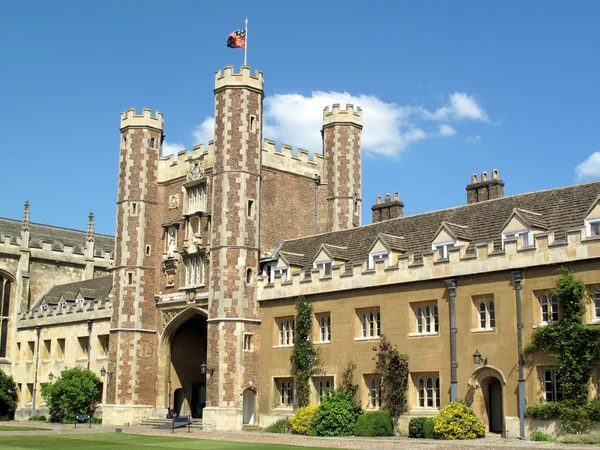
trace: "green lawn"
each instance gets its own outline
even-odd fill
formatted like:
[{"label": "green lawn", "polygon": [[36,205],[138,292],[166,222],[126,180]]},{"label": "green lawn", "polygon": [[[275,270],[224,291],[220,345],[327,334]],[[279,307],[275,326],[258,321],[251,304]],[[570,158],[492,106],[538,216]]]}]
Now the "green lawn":
[{"label": "green lawn", "polygon": [[74,435],[5,436],[0,435],[0,449],[99,449],[108,449],[112,450],[125,449],[129,450],[154,448],[159,449],[175,448],[180,449],[237,450],[258,450],[262,449],[275,450],[326,450],[314,447],[306,447],[228,442],[183,438],[147,436],[116,433],[104,434]]},{"label": "green lawn", "polygon": [[51,428],[43,428],[16,426],[0,426],[0,431],[21,431],[42,430],[48,430]]}]

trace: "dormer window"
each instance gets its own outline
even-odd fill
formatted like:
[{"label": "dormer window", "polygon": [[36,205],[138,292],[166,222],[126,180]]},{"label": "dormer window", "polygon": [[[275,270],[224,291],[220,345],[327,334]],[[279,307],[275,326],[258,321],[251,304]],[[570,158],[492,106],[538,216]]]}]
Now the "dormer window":
[{"label": "dormer window", "polygon": [[432,250],[437,252],[439,260],[440,259],[447,259],[448,257],[448,249],[452,248],[456,246],[456,242],[455,241],[451,241],[449,242],[444,242],[440,243],[432,244]]},{"label": "dormer window", "polygon": [[369,269],[373,269],[375,268],[375,264],[377,261],[384,260],[388,260],[389,264],[391,264],[391,253],[390,251],[387,251],[383,252],[376,252],[369,254],[369,261],[368,265]]},{"label": "dormer window", "polygon": [[333,261],[329,260],[330,261],[319,261],[315,262],[313,267],[316,269],[320,269],[318,270],[324,269],[324,275],[329,277],[332,273],[332,267]]},{"label": "dormer window", "polygon": [[523,247],[527,247],[532,245],[532,230],[521,230],[514,232],[507,232],[502,234],[502,246],[504,249],[504,241],[507,239],[517,238],[520,243]]},{"label": "dormer window", "polygon": [[273,283],[276,277],[280,277],[283,283],[284,282],[289,280],[289,267],[271,267],[270,280],[268,280],[272,283]]},{"label": "dormer window", "polygon": [[590,219],[586,220],[586,229],[587,233],[586,233],[588,237],[599,236],[600,236],[600,218],[596,219]]}]

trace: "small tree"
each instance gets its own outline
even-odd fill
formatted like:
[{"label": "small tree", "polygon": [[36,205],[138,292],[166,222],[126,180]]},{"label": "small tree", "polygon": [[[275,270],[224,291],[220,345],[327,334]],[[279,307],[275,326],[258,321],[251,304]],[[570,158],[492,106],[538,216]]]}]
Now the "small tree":
[{"label": "small tree", "polygon": [[46,402],[49,408],[50,420],[54,422],[70,423],[75,421],[77,415],[84,414],[88,414],[92,415],[97,407],[96,400],[100,390],[101,381],[94,373],[77,366],[70,369],[66,369],[62,371],[58,380],[51,384],[42,385],[42,395]]},{"label": "small tree", "polygon": [[358,385],[353,383],[354,371],[357,366],[353,360],[349,358],[347,362],[347,365],[342,374],[341,379],[339,390],[349,394],[353,399],[358,389]]},{"label": "small tree", "polygon": [[381,380],[382,409],[388,411],[396,424],[399,417],[405,409],[406,401],[406,394],[408,387],[408,356],[399,352],[384,335],[381,335],[379,346],[372,349],[377,352],[375,357],[376,365],[375,371]]},{"label": "small tree", "polygon": [[302,407],[310,405],[310,378],[321,373],[321,362],[318,351],[315,347],[312,340],[312,329],[313,311],[311,303],[303,296],[299,296],[296,305],[296,313],[294,329],[295,336],[293,352],[290,359],[292,368],[292,373],[295,377],[295,385],[297,394],[298,406]]},{"label": "small tree", "polygon": [[13,419],[17,404],[17,388],[13,378],[7,375],[0,369],[0,419]]}]

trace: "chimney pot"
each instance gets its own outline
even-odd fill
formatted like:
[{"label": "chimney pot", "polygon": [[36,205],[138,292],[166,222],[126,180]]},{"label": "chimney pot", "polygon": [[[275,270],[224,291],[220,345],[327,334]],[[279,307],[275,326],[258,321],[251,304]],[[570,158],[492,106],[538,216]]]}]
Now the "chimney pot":
[{"label": "chimney pot", "polygon": [[474,184],[476,184],[478,182],[478,178],[477,174],[473,173],[475,174],[472,174],[472,179],[471,183]]},{"label": "chimney pot", "polygon": [[395,201],[399,201],[399,192],[395,191],[397,192],[394,192],[394,199]]},{"label": "chimney pot", "polygon": [[381,195],[377,195],[376,198],[376,204],[381,204]]},{"label": "chimney pot", "polygon": [[389,202],[390,200],[390,195],[391,194],[387,193],[385,195],[385,202]]},{"label": "chimney pot", "polygon": [[488,175],[486,171],[482,171],[481,176],[481,181],[483,182],[488,181]]},{"label": "chimney pot", "polygon": [[493,169],[492,174],[492,178],[493,180],[497,180],[499,177],[498,171],[497,169]]}]

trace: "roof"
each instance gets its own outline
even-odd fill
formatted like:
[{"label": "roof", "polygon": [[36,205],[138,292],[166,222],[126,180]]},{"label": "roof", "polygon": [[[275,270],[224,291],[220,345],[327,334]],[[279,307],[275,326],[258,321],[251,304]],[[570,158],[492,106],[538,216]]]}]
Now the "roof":
[{"label": "roof", "polygon": [[97,301],[106,299],[111,291],[113,283],[113,276],[107,276],[81,281],[57,285],[53,286],[36,304],[34,308],[41,303],[45,303],[51,305],[56,305],[61,298],[67,301],[74,301],[79,293],[87,300],[93,300]]},{"label": "roof", "polygon": [[305,255],[296,254],[288,252],[278,252],[278,256],[279,254],[289,265],[294,266],[301,266],[303,262],[304,258]]},{"label": "roof", "polygon": [[471,241],[472,237],[468,226],[464,225],[460,225],[453,223],[442,221],[440,228],[446,228],[456,239],[464,241]]},{"label": "roof", "polygon": [[522,209],[514,209],[514,214],[518,216],[527,224],[531,227],[546,230],[547,228],[547,224],[542,215],[534,212]]},{"label": "roof", "polygon": [[[583,228],[585,215],[600,193],[600,182],[583,184],[522,194],[425,213],[388,220],[373,224],[351,229],[284,241],[281,251],[304,255],[301,267],[309,268],[318,251],[324,244],[347,248],[345,255],[350,262],[358,262],[366,260],[369,252],[378,235],[383,234],[400,237],[407,252],[419,255],[431,251],[431,244],[442,223],[468,225],[471,246],[480,243],[493,241],[496,248],[501,248],[501,234],[505,224],[512,214],[514,209],[524,210],[528,220],[535,221],[531,225],[553,232],[556,240],[564,239],[567,230]],[[451,232],[466,231],[461,227],[453,227]]]},{"label": "roof", "polygon": [[[402,252],[406,251],[406,244],[403,237],[396,236],[384,234],[380,234],[378,237],[390,250],[395,251],[402,251]],[[375,241],[373,244],[374,245]]]},{"label": "roof", "polygon": [[[78,253],[83,253],[87,236],[87,232],[83,231],[34,223],[30,223],[30,246],[41,248],[43,242],[48,242],[53,244],[53,248],[62,250],[65,245],[73,246]],[[18,220],[4,218],[0,218],[0,235],[7,236],[11,236],[12,240],[16,243],[16,239],[21,237],[21,228],[22,222]],[[99,234],[94,234],[94,244],[96,256],[103,256],[105,252],[110,252],[112,256],[114,249],[114,236]]]}]

